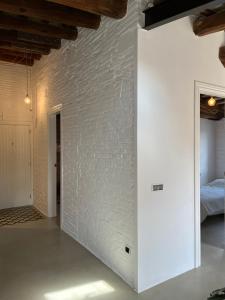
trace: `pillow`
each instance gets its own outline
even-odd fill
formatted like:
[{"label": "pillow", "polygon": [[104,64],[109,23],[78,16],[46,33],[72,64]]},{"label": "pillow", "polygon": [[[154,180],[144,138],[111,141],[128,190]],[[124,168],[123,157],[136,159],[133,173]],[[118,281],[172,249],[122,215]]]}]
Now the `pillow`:
[{"label": "pillow", "polygon": [[208,184],[209,186],[221,188],[225,188],[225,180],[223,179],[218,179],[214,180]]}]

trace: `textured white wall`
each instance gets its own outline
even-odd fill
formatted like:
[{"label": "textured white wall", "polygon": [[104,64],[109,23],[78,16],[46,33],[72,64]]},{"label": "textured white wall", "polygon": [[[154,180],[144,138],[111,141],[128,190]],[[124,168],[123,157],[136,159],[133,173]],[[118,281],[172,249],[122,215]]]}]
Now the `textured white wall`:
[{"label": "textured white wall", "polygon": [[26,70],[25,66],[15,64],[0,62],[0,121],[17,123],[20,122],[32,122],[32,114],[29,109],[29,107],[25,105],[24,100],[26,93]]},{"label": "textured white wall", "polygon": [[216,159],[217,143],[216,134],[217,122],[205,119],[201,119],[200,122],[200,160],[201,158],[200,165],[200,173],[201,185],[204,185],[215,179],[216,179]]},{"label": "textured white wall", "polygon": [[219,178],[224,178],[225,166],[225,119],[219,120],[221,121],[216,122],[216,177]]},{"label": "textured white wall", "polygon": [[[61,50],[56,51],[36,64],[33,73],[34,93],[37,99],[34,122],[35,127],[34,152],[34,181],[35,205],[48,215],[47,195],[48,129],[48,111],[55,105],[62,103],[63,183],[63,229],[85,246],[129,283],[133,287],[141,291],[182,273],[194,267],[194,79],[224,86],[225,71],[218,59],[218,49],[223,41],[223,33],[199,39],[195,37],[188,18],[172,23],[149,32],[139,30],[138,57],[138,112],[136,103],[137,49],[137,34],[138,12],[136,2],[130,0],[127,19],[119,21],[104,18],[99,31],[81,30],[77,42],[64,42]],[[165,183],[165,192],[151,193],[151,185],[155,183]],[[124,251],[125,245],[130,245],[132,249],[131,256],[126,255]],[[138,148],[138,204],[137,199],[137,146]],[[136,137],[137,132],[136,113],[138,118],[138,144]],[[138,258],[137,253],[137,229],[138,231]]]},{"label": "textured white wall", "polygon": [[[138,241],[139,291],[146,289],[194,268],[194,133],[194,81],[196,80],[217,85],[225,86],[225,70],[218,58],[219,47],[224,43],[224,33],[213,34],[205,37],[199,38],[195,36],[189,18],[185,18],[147,32],[140,29],[138,47]],[[165,187],[164,192],[151,192],[151,185],[155,183],[162,183]]]},{"label": "textured white wall", "polygon": [[[61,50],[54,52],[34,65],[33,72],[34,93],[37,97],[34,124],[34,186],[35,204],[43,213],[48,214],[47,203],[47,165],[48,155],[47,116],[49,109],[58,104],[63,103],[62,117],[63,169],[63,229],[86,247],[128,282],[132,287],[136,288],[136,252],[137,242],[136,232],[137,228],[136,219],[137,212],[136,203],[136,93],[137,53],[137,27],[138,9],[135,1],[129,1],[128,17],[119,21],[104,18],[101,27],[98,31],[88,30],[80,30],[78,40],[74,42],[64,42]],[[124,249],[127,244],[132,248],[131,255],[127,255]]]}]

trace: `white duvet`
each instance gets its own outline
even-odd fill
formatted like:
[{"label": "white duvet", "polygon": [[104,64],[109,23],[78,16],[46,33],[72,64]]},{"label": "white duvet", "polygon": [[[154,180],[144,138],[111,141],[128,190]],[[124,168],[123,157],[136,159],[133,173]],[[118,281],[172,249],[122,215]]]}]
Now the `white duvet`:
[{"label": "white duvet", "polygon": [[213,181],[207,185],[201,187],[201,195],[200,193],[201,201],[201,222],[203,222],[206,218],[208,216],[216,215],[220,214],[224,214],[224,206],[225,186],[225,180],[223,179],[218,179]]}]

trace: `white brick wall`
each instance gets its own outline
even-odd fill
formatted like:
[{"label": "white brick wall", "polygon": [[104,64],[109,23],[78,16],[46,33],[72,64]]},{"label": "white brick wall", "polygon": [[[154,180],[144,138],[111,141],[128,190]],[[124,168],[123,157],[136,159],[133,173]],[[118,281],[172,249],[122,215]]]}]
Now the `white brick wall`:
[{"label": "white brick wall", "polygon": [[[129,1],[128,17],[119,21],[104,18],[101,27],[98,31],[88,30],[80,30],[78,40],[74,42],[64,42],[61,50],[53,51],[51,55],[44,58],[33,67],[33,83],[34,91],[37,95],[34,148],[34,186],[35,204],[42,211],[47,214],[47,113],[52,106],[62,103],[63,169],[63,229],[85,246],[128,282],[132,287],[136,287],[136,250],[137,244],[136,201],[136,101],[137,37],[137,27],[138,13],[136,1]],[[131,256],[125,254],[124,247],[129,244],[132,249]]]}]

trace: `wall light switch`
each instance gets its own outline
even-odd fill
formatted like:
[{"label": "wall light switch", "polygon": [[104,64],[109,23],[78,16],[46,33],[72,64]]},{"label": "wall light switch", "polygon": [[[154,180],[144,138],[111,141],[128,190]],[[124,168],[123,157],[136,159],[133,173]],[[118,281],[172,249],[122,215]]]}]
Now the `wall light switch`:
[{"label": "wall light switch", "polygon": [[164,189],[164,185],[163,184],[159,184],[157,185],[152,185],[152,191],[163,191]]}]

